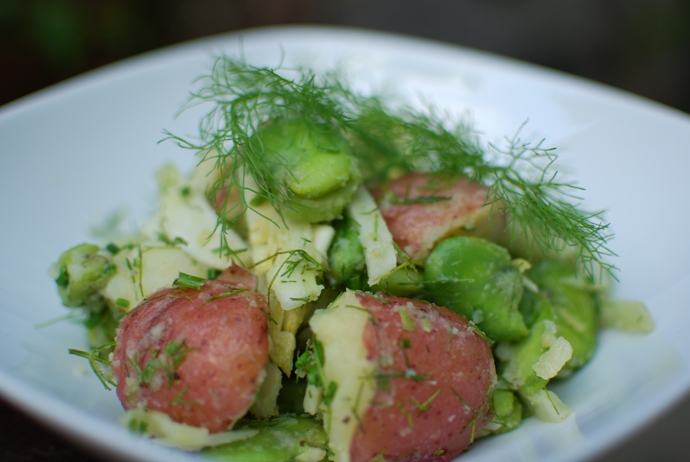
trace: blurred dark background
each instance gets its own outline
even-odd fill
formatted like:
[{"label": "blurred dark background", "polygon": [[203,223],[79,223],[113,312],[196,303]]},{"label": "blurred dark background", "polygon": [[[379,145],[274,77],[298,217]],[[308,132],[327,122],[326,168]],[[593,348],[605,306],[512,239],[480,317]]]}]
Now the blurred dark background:
[{"label": "blurred dark background", "polygon": [[[165,0],[0,0],[0,105],[57,82],[111,62],[153,49],[199,37],[247,28],[280,24],[311,23],[362,27],[396,32],[441,40],[506,55],[582,76],[633,92],[690,113],[690,0]],[[29,461],[64,461],[95,462],[99,455],[89,454],[38,425],[0,400],[0,460],[8,462]],[[653,431],[641,442],[629,446],[637,437],[627,441],[625,453],[617,449],[596,460],[618,461],[641,460],[679,460],[661,442],[666,438],[680,442],[688,430],[681,418],[690,406],[689,396],[663,426],[652,425]]]},{"label": "blurred dark background", "polygon": [[41,88],[96,67],[146,51],[194,38],[246,28],[276,24],[307,23],[343,25],[379,29],[432,38],[511,56],[586,77],[634,92],[690,113],[690,0],[324,0],[0,0],[0,105]]}]

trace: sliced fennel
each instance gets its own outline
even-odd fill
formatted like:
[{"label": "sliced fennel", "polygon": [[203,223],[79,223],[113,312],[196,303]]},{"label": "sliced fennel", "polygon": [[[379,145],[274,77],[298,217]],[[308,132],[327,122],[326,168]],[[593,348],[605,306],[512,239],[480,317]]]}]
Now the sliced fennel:
[{"label": "sliced fennel", "polygon": [[385,276],[391,273],[396,267],[396,251],[390,231],[373,198],[365,187],[360,187],[352,201],[348,206],[348,211],[359,227],[359,239],[365,252],[365,258],[368,275],[368,283],[371,287],[376,284]]},{"label": "sliced fennel", "polygon": [[156,411],[136,408],[126,412],[121,418],[121,423],[127,428],[141,432],[150,437],[157,443],[166,446],[174,447],[191,451],[198,451],[206,447],[214,447],[247,439],[256,435],[259,430],[248,429],[210,434],[208,429],[175,422],[166,414]]}]

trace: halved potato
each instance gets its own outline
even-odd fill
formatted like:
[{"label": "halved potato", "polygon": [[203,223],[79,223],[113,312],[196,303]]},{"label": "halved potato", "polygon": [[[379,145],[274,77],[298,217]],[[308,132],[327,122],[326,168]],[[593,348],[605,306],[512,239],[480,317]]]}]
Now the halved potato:
[{"label": "halved potato", "polygon": [[264,379],[269,350],[267,305],[264,297],[253,290],[257,282],[251,273],[234,265],[221,275],[218,280],[206,281],[199,290],[188,288],[169,288],[156,292],[124,317],[117,331],[117,343],[111,365],[118,384],[117,394],[125,409],[142,408],[163,412],[177,422],[207,428],[211,433],[227,430],[248,411]]},{"label": "halved potato", "polygon": [[326,309],[317,311],[309,322],[323,354],[322,374],[324,398],[321,405],[325,426],[336,461],[368,461],[378,456],[386,460],[449,460],[465,450],[490,417],[490,401],[496,378],[491,349],[487,343],[464,318],[445,308],[414,300],[351,291],[347,291]]},{"label": "halved potato", "polygon": [[437,243],[451,236],[466,235],[481,237],[496,242],[502,239],[506,225],[506,219],[499,206],[486,205],[488,188],[482,184],[472,182],[465,178],[440,174],[414,173],[396,179],[383,184],[373,192],[379,201],[381,212],[395,241],[412,259],[415,263],[422,264],[429,253]]}]

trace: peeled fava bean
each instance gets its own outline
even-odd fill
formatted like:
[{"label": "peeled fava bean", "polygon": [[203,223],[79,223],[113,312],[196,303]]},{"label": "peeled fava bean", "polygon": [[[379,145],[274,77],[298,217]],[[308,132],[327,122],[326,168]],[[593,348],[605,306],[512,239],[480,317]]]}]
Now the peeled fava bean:
[{"label": "peeled fava bean", "polygon": [[117,342],[111,365],[118,384],[117,394],[125,409],[142,408],[163,412],[179,423],[206,428],[213,433],[227,430],[249,410],[264,377],[269,351],[267,305],[265,298],[254,291],[256,280],[247,270],[232,266],[215,280],[206,281],[200,289],[184,288],[168,288],[156,292],[124,317],[117,331]]},{"label": "peeled fava bean", "polygon": [[254,430],[258,432],[250,438],[229,444],[207,449],[203,453],[211,459],[222,461],[264,462],[309,461],[326,460],[327,437],[320,422],[310,416],[285,414],[270,419],[242,421],[235,429],[239,430]]},{"label": "peeled fava bean", "polygon": [[[523,393],[528,394],[538,392],[548,381],[549,375],[563,377],[568,375],[591,359],[596,345],[597,309],[595,301],[595,294],[592,283],[578,273],[574,266],[557,260],[544,260],[526,274],[540,288],[538,293],[526,292],[520,304],[520,309],[524,316],[530,331],[528,336],[509,348],[501,348],[509,352],[509,359],[502,364],[506,378]],[[559,345],[568,350],[557,355]],[[552,371],[546,375],[542,370]]]},{"label": "peeled fava bean", "polygon": [[347,213],[344,218],[334,222],[335,234],[331,245],[328,251],[329,277],[333,285],[341,285],[351,289],[360,290],[367,289],[366,264],[364,249],[360,243],[358,225]]},{"label": "peeled fava bean", "polygon": [[447,307],[471,320],[494,341],[516,340],[525,336],[528,332],[523,317],[518,308],[523,292],[522,277],[517,267],[513,264],[509,253],[505,248],[481,238],[464,236],[450,238],[440,243],[427,258],[424,275],[426,292],[432,302]]},{"label": "peeled fava bean", "polygon": [[108,257],[102,254],[99,247],[95,245],[85,243],[76,246],[64,252],[56,263],[50,268],[50,272],[57,285],[59,294],[64,305],[68,307],[88,307],[100,303],[102,297],[98,293],[105,285],[115,271],[114,266]]},{"label": "peeled fava bean", "polygon": [[89,344],[94,348],[113,342],[120,315],[120,307],[114,306],[107,301],[102,292],[116,272],[116,266],[113,262],[111,252],[102,251],[99,247],[93,244],[82,243],[64,252],[57,261],[49,268],[49,274],[55,281],[64,306],[81,310],[86,318],[84,323],[88,330]]},{"label": "peeled fava bean", "polygon": [[321,408],[334,460],[357,462],[376,460],[426,460],[449,461],[467,448],[490,418],[491,395],[496,381],[492,352],[488,344],[463,317],[445,308],[420,301],[353,291],[346,291],[325,310],[318,310],[309,322],[323,359],[323,397]]},{"label": "peeled fava bean", "polygon": [[340,216],[344,207],[350,202],[362,180],[356,161],[351,155],[349,145],[342,135],[317,125],[308,125],[302,120],[282,120],[273,122],[265,127],[257,134],[258,142],[262,144],[269,162],[274,165],[273,175],[276,180],[286,185],[292,195],[290,203],[286,205],[284,213],[296,221],[316,222],[329,221]]},{"label": "peeled fava bean", "polygon": [[423,278],[416,267],[408,266],[398,268],[385,277],[374,287],[368,286],[368,278],[366,270],[366,262],[364,249],[359,240],[359,225],[346,213],[344,218],[335,222],[335,235],[328,252],[329,271],[328,276],[332,284],[355,290],[364,290],[381,291],[389,295],[405,297],[411,297],[423,291]]},{"label": "peeled fava bean", "polygon": [[423,291],[423,277],[420,271],[414,267],[401,267],[392,272],[391,274],[381,280],[377,286],[379,290],[389,295],[404,297],[413,297]]}]

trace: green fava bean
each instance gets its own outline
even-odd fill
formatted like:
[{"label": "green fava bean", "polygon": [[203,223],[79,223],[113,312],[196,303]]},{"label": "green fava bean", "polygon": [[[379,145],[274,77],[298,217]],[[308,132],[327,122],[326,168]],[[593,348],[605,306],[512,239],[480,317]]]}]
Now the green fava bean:
[{"label": "green fava bean", "polygon": [[357,172],[345,185],[322,196],[311,198],[295,195],[293,197],[290,205],[285,211],[286,215],[295,220],[313,223],[330,221],[339,217],[356,192],[361,182],[361,178]]},{"label": "green fava bean", "polygon": [[303,414],[304,412],[303,402],[308,383],[307,378],[297,378],[299,379],[283,377],[282,385],[277,400],[278,407],[281,414]]},{"label": "green fava bean", "polygon": [[248,439],[204,450],[203,454],[213,459],[218,460],[250,462],[282,462],[296,460],[314,460],[309,456],[314,455],[326,457],[327,436],[321,424],[310,416],[282,415],[271,419],[241,422],[233,429],[256,429],[258,433]]},{"label": "green fava bean", "polygon": [[103,288],[115,271],[115,266],[103,255],[99,254],[100,248],[96,245],[84,243],[76,246],[64,252],[50,270],[56,282],[63,304],[68,307],[81,307],[88,306],[100,301],[99,290]]},{"label": "green fava bean", "polygon": [[398,268],[381,281],[377,286],[369,287],[364,250],[359,239],[359,229],[357,223],[346,213],[344,218],[333,223],[335,230],[334,238],[328,252],[329,271],[328,276],[332,285],[345,287],[354,290],[364,290],[381,291],[389,295],[404,297],[410,297],[422,292],[423,278],[421,274],[416,268],[406,267]]},{"label": "green fava bean", "polygon": [[328,261],[330,270],[328,276],[331,280],[331,284],[338,286],[343,286],[355,290],[364,290],[368,288],[366,272],[366,266],[364,250],[359,240],[359,231],[356,223],[348,214],[342,219],[334,222],[335,234],[331,245],[328,251]]},{"label": "green fava bean", "polygon": [[521,403],[515,393],[511,390],[498,389],[494,393],[492,400],[493,409],[494,413],[494,417],[500,425],[497,429],[491,432],[499,434],[511,431],[519,426],[523,417],[523,408]]},{"label": "green fava bean", "polygon": [[522,394],[529,395],[536,393],[545,387],[550,379],[539,377],[533,367],[539,361],[541,356],[549,349],[544,343],[545,336],[551,333],[549,322],[550,314],[543,312],[531,327],[527,336],[514,344],[507,343],[500,343],[495,350],[495,354],[498,359],[498,373],[502,377]]},{"label": "green fava bean", "polygon": [[349,145],[343,136],[319,126],[309,126],[300,120],[277,121],[259,131],[259,138],[264,147],[268,160],[275,165],[273,172],[274,177],[285,184],[293,194],[291,201],[284,212],[294,220],[312,222],[329,221],[338,217],[354,195],[362,180],[356,161],[350,154]]},{"label": "green fava bean", "polygon": [[559,376],[565,376],[591,359],[596,346],[597,312],[593,282],[578,274],[574,265],[558,260],[546,260],[539,263],[527,273],[527,277],[539,287],[539,293],[527,292],[520,303],[520,310],[523,314],[528,326],[532,326],[537,319],[547,319],[552,321],[556,324],[557,335],[562,336],[569,342],[573,350],[572,357],[560,372]]},{"label": "green fava bean", "polygon": [[596,344],[597,311],[592,283],[580,276],[572,265],[562,261],[544,260],[526,274],[539,288],[538,293],[526,292],[520,304],[520,309],[529,327],[529,335],[514,344],[505,343],[497,346],[496,354],[499,359],[498,369],[500,374],[524,395],[530,395],[542,390],[550,380],[538,375],[534,367],[550,348],[544,343],[547,336],[553,339],[561,337],[567,341],[572,349],[571,355],[558,371],[556,377],[565,377],[586,363],[592,357]]},{"label": "green fava bean", "polygon": [[81,310],[85,317],[84,324],[88,329],[89,344],[94,347],[100,346],[113,341],[115,337],[115,330],[119,323],[119,319],[121,314],[110,308],[100,292],[116,272],[116,268],[109,257],[96,245],[84,243],[65,251],[51,267],[49,273],[54,279],[63,304],[67,307]]},{"label": "green fava bean", "polygon": [[439,305],[444,306],[472,320],[494,341],[515,340],[527,335],[528,331],[518,307],[523,291],[521,274],[512,262],[510,255],[506,249],[484,239],[464,236],[449,238],[438,245],[428,256],[425,266],[425,290],[430,300]]},{"label": "green fava bean", "polygon": [[397,269],[388,276],[379,282],[378,287],[381,291],[389,295],[401,297],[413,297],[423,291],[423,275],[415,268],[407,267],[403,267]]}]

